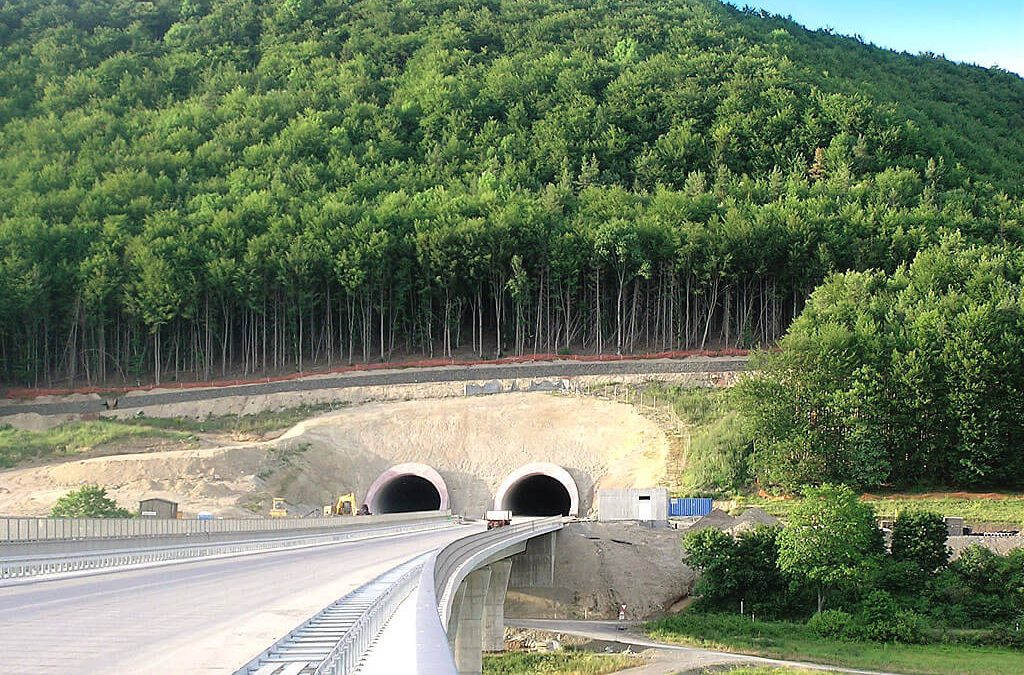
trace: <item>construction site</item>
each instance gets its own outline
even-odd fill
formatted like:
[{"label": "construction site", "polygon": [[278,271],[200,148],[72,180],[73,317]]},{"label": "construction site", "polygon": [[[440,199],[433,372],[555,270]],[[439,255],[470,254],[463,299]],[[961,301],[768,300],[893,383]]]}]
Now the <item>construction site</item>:
[{"label": "construction site", "polygon": [[[332,389],[141,406],[128,395],[101,417],[150,417],[202,419],[211,414],[253,414],[300,405],[327,404],[335,407],[267,438],[248,441],[201,433],[190,443],[129,444],[123,452],[90,454],[36,463],[3,472],[0,514],[44,516],[60,496],[84,484],[102,484],[119,503],[132,504],[151,497],[175,502],[183,514],[210,513],[215,517],[308,516],[362,508],[374,515],[437,509],[475,520],[491,509],[510,510],[514,516],[564,515],[581,519],[561,535],[555,559],[558,588],[510,591],[510,613],[537,616],[609,616],[623,603],[645,616],[661,612],[685,598],[692,584],[692,575],[680,562],[679,533],[666,527],[640,528],[634,523],[596,523],[599,491],[665,486],[682,449],[650,399],[643,405],[636,393],[646,378],[625,376],[614,382],[595,377],[569,380],[490,380],[481,382],[416,384],[355,389]],[[689,373],[668,378],[696,386],[717,386],[731,382],[733,373]],[[42,414],[17,412],[3,421],[38,428],[55,422]],[[646,571],[642,585],[628,581],[640,568]],[[341,495],[350,495],[351,503],[340,503]]]}]

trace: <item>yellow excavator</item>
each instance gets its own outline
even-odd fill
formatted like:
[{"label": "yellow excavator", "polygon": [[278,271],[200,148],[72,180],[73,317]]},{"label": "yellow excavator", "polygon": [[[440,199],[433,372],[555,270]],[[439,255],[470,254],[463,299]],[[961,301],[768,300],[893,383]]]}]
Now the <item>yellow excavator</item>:
[{"label": "yellow excavator", "polygon": [[287,503],[285,499],[281,497],[274,497],[272,501],[272,507],[269,513],[270,518],[284,518],[288,516]]},{"label": "yellow excavator", "polygon": [[323,514],[326,516],[332,516],[336,515],[343,516],[357,515],[357,507],[354,493],[350,493],[339,496],[335,504],[328,504],[323,507]]}]

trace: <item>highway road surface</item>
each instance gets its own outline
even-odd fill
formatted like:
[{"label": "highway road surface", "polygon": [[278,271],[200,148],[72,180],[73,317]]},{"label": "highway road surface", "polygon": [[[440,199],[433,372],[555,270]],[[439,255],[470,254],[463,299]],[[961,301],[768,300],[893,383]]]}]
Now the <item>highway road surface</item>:
[{"label": "highway road surface", "polygon": [[0,672],[13,674],[72,673],[231,673],[316,612],[367,581],[417,555],[479,530],[469,525],[442,530],[365,541],[334,544],[291,552],[280,552],[181,564],[0,588]]}]

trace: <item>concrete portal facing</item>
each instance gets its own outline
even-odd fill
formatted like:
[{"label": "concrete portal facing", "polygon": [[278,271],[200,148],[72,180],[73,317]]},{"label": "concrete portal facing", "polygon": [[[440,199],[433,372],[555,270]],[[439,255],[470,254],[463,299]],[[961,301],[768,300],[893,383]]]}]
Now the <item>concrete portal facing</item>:
[{"label": "concrete portal facing", "polygon": [[632,488],[628,489],[603,489],[597,491],[598,511],[598,521],[611,521],[632,520],[644,522],[663,522],[668,520],[669,510],[669,497],[667,488]]},{"label": "concrete portal facing", "polygon": [[497,490],[494,501],[494,510],[511,510],[514,515],[543,516],[559,515],[577,517],[580,510],[580,498],[579,489],[575,480],[564,468],[552,463],[539,462],[524,465],[514,471],[506,477]]},{"label": "concrete portal facing", "polygon": [[445,481],[437,471],[428,465],[417,463],[404,463],[393,466],[380,474],[367,491],[366,503],[373,515],[407,512],[437,510],[447,510],[449,506],[449,493]]}]

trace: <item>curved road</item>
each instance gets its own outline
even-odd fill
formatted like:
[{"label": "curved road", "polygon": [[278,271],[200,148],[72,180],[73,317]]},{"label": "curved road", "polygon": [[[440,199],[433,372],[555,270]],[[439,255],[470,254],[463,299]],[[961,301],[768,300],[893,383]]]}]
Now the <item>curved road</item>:
[{"label": "curved road", "polygon": [[[217,399],[232,396],[251,396],[324,389],[423,383],[456,382],[522,378],[551,378],[596,375],[637,375],[671,373],[732,372],[745,370],[747,357],[720,357],[712,358],[692,357],[684,359],[647,359],[608,361],[567,361],[493,365],[449,366],[399,369],[331,375],[312,375],[306,378],[255,384],[237,385],[127,395],[121,398],[121,407],[130,408]],[[103,400],[97,399],[32,403],[0,402],[0,417],[20,413],[57,414],[79,414],[105,411]]]},{"label": "curved road", "polygon": [[39,582],[0,590],[0,672],[13,674],[70,673],[231,673],[313,614],[374,577],[420,554],[475,532],[478,528],[459,526],[444,530],[322,546],[299,551],[271,553],[111,573],[80,578]]}]

